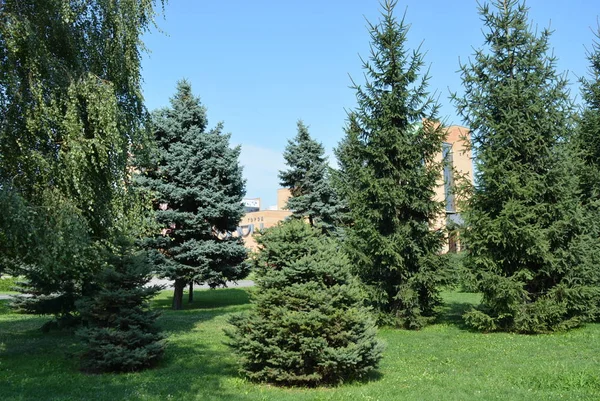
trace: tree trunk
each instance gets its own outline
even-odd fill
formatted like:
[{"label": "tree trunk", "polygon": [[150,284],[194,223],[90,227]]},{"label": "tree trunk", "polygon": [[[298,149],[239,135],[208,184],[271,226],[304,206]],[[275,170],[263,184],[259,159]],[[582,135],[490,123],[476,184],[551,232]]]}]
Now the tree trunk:
[{"label": "tree trunk", "polygon": [[193,301],[193,282],[191,282],[190,281],[189,286],[188,303],[192,303]]},{"label": "tree trunk", "polygon": [[184,280],[175,280],[174,289],[173,305],[172,306],[174,310],[179,310],[183,309],[183,291],[185,287],[186,283]]}]

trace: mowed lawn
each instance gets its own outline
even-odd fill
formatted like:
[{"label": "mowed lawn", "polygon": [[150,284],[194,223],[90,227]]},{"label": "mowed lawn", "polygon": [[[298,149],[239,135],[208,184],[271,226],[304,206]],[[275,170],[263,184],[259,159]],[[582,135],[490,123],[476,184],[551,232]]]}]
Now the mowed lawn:
[{"label": "mowed lawn", "polygon": [[39,329],[46,318],[15,314],[9,311],[5,301],[0,301],[0,400],[273,400],[568,400],[600,400],[600,325],[596,324],[567,333],[535,336],[504,334],[485,334],[470,332],[461,325],[460,316],[461,312],[478,301],[478,295],[450,292],[443,294],[447,304],[444,315],[438,323],[418,332],[389,329],[380,329],[380,336],[387,346],[379,371],[364,381],[317,389],[283,388],[248,382],[238,374],[235,357],[224,343],[228,315],[249,309],[248,290],[236,289],[197,291],[195,303],[185,311],[170,311],[170,292],[163,292],[153,306],[164,311],[159,323],[169,337],[164,359],[155,369],[136,374],[110,375],[87,375],[79,372],[76,357],[79,345],[73,336],[63,333],[42,334]]}]

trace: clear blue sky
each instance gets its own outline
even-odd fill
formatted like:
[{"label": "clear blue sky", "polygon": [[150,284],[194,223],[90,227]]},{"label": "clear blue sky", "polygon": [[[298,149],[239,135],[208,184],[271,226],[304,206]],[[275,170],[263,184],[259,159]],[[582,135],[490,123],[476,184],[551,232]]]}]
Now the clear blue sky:
[{"label": "clear blue sky", "polygon": [[[277,171],[285,167],[281,154],[288,140],[296,134],[296,120],[301,119],[309,126],[310,134],[324,145],[329,156],[333,160],[332,150],[342,138],[347,111],[355,106],[355,93],[349,88],[351,75],[358,83],[362,82],[360,55],[369,57],[369,38],[365,18],[372,22],[378,22],[380,9],[378,0],[240,0],[218,1],[170,0],[156,22],[163,33],[153,30],[143,40],[150,52],[143,59],[144,96],[149,110],[168,105],[178,79],[187,78],[207,109],[210,127],[223,120],[226,132],[232,133],[232,144],[242,146],[241,160],[247,181],[247,197],[261,197],[263,208],[276,203]],[[467,61],[473,50],[483,44],[482,25],[475,0],[400,0],[396,9],[398,18],[406,11],[406,21],[411,25],[407,45],[413,48],[422,43],[426,63],[430,68],[430,90],[439,92],[441,116],[451,123],[462,124],[448,98],[449,91],[462,92],[458,60]],[[577,77],[587,74],[586,48],[591,48],[600,8],[598,0],[529,0],[530,18],[540,29],[549,26],[555,31],[551,39],[560,72],[568,70],[574,99],[579,93]]]}]

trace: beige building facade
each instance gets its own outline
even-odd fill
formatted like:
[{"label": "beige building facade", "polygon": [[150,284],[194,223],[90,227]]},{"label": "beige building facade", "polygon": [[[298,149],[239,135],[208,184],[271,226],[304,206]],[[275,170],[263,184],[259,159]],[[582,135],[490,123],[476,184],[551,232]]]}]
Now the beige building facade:
[{"label": "beige building facade", "polygon": [[440,153],[436,156],[436,162],[441,162],[442,169],[436,189],[435,199],[444,203],[444,212],[434,223],[434,228],[448,228],[447,233],[446,242],[444,248],[444,252],[455,252],[460,250],[460,244],[454,227],[463,223],[460,206],[461,206],[461,200],[455,189],[456,186],[460,186],[466,184],[473,184],[474,176],[471,148],[470,147],[470,130],[465,127],[454,125],[447,128],[447,134]]},{"label": "beige building facade", "polygon": [[257,244],[254,235],[257,231],[272,227],[289,217],[293,212],[284,209],[291,194],[288,189],[279,189],[277,192],[277,205],[275,209],[267,210],[260,210],[260,198],[246,199],[243,201],[247,211],[242,218],[236,234],[233,234],[243,238],[245,246],[252,250],[257,250]]}]

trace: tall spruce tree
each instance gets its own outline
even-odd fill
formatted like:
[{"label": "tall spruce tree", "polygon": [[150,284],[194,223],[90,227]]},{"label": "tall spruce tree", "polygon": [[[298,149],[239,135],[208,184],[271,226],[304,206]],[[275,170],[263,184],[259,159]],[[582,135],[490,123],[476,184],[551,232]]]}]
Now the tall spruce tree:
[{"label": "tall spruce tree", "polygon": [[297,123],[297,135],[293,140],[289,140],[283,155],[289,169],[279,172],[280,185],[290,189],[291,197],[288,201],[287,208],[291,210],[295,218],[307,218],[311,226],[320,228],[324,233],[331,233],[339,223],[340,205],[329,179],[330,177],[328,162],[323,145],[311,138],[307,128],[300,119]]},{"label": "tall spruce tree", "polygon": [[177,92],[171,100],[171,107],[153,113],[153,120],[158,151],[153,165],[146,169],[140,177],[140,184],[154,192],[157,222],[163,227],[162,233],[148,240],[148,245],[156,250],[156,262],[163,276],[174,280],[174,290],[173,309],[182,309],[183,288],[189,283],[207,283],[212,287],[225,285],[226,281],[243,278],[247,273],[247,266],[244,262],[247,254],[241,238],[232,237],[230,233],[235,230],[244,212],[241,202],[245,192],[245,183],[239,163],[240,147],[229,148],[230,134],[222,134],[222,123],[211,130],[207,129],[206,111],[197,97],[193,96],[191,85],[185,79],[177,84]]},{"label": "tall spruce tree", "polygon": [[342,170],[339,179],[350,213],[351,222],[347,231],[347,248],[357,272],[370,291],[371,300],[388,320],[407,328],[419,328],[436,315],[436,307],[440,304],[438,286],[442,280],[446,259],[440,254],[443,241],[443,232],[432,229],[432,222],[442,214],[442,204],[434,200],[434,190],[441,171],[441,164],[435,162],[435,155],[441,152],[444,131],[436,121],[437,104],[427,91],[428,75],[419,73],[424,64],[420,50],[411,51],[406,48],[408,28],[403,19],[399,21],[392,15],[396,1],[386,1],[383,5],[382,20],[376,25],[370,24],[372,57],[363,64],[367,81],[364,86],[355,85],[358,107],[350,113],[345,137],[337,151]]},{"label": "tall spruce tree", "polygon": [[459,112],[472,131],[472,143],[476,153],[476,184],[466,210],[467,229],[463,237],[469,249],[465,263],[476,274],[483,299],[481,307],[465,314],[466,322],[474,328],[485,330],[504,330],[529,333],[552,331],[576,326],[592,318],[597,313],[598,303],[597,272],[598,251],[597,240],[591,233],[578,197],[578,185],[571,154],[568,150],[572,127],[570,120],[572,110],[564,76],[558,75],[555,68],[555,59],[548,54],[550,33],[546,28],[538,34],[531,31],[528,19],[528,10],[524,3],[514,0],[501,0],[480,6],[479,10],[486,28],[484,48],[476,51],[473,61],[462,67],[464,96],[453,95]]},{"label": "tall spruce tree", "polygon": [[[588,54],[589,68],[589,78],[583,77],[579,80],[582,86],[582,97],[584,101],[584,108],[580,118],[574,142],[574,146],[577,157],[575,160],[580,162],[578,168],[581,193],[581,200],[586,216],[584,223],[588,230],[592,231],[591,238],[588,242],[591,247],[600,245],[597,240],[600,236],[600,40],[600,27],[599,25],[592,47]],[[587,265],[596,266],[596,287],[600,287],[600,258],[600,252],[587,252]],[[600,309],[595,314],[597,320],[600,316]]]},{"label": "tall spruce tree", "polygon": [[[600,42],[595,41],[588,55],[588,59],[590,64],[589,70],[590,74],[589,78],[582,77],[580,80],[582,87],[582,95],[585,105],[580,122],[576,142],[584,163],[581,176],[582,192],[584,200],[587,204],[593,204],[600,200],[600,89]],[[600,27],[596,36],[600,41]]]},{"label": "tall spruce tree", "polygon": [[99,268],[94,249],[103,246],[115,233],[117,224],[129,211],[132,191],[127,191],[129,154],[137,152],[146,139],[144,126],[146,117],[141,91],[141,36],[152,22],[155,0],[24,1],[0,0],[0,180],[3,191],[11,191],[21,199],[31,218],[32,229],[36,234],[21,237],[19,263],[12,264],[13,273],[26,276],[28,284],[23,290],[33,296],[26,299],[32,310],[41,313],[70,314],[74,306],[73,300],[82,294],[88,274]]}]

